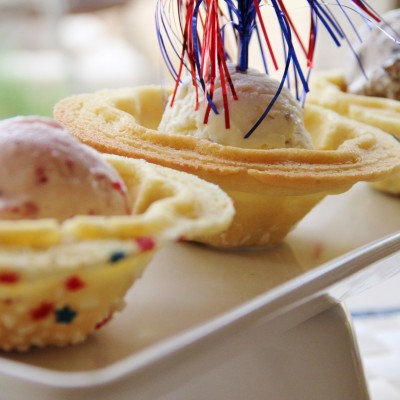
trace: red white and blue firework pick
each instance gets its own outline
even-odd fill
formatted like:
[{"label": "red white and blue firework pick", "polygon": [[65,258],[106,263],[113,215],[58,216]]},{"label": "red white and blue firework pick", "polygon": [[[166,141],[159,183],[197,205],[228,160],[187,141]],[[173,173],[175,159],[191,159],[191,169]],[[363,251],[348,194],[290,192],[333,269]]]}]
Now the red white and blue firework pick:
[{"label": "red white and blue firework pick", "polygon": [[[171,74],[176,82],[170,106],[173,106],[177,90],[184,74],[189,73],[196,91],[196,100],[195,109],[199,109],[199,91],[203,91],[207,103],[203,123],[207,123],[210,112],[221,113],[213,103],[213,98],[216,79],[220,80],[223,97],[223,104],[226,129],[230,127],[229,106],[229,99],[237,99],[237,94],[230,75],[228,65],[236,54],[236,70],[245,73],[250,66],[249,49],[251,41],[255,36],[266,74],[269,74],[269,62],[275,70],[282,69],[280,84],[275,95],[259,119],[245,137],[249,137],[267,115],[278,97],[284,85],[291,87],[297,99],[302,102],[308,90],[308,80],[313,66],[316,42],[319,29],[325,29],[337,46],[346,41],[354,53],[346,29],[357,35],[356,18],[371,26],[378,26],[382,19],[375,10],[364,0],[333,0],[329,2],[316,0],[157,0],[156,11],[156,26],[161,53]],[[293,6],[308,8],[310,16],[307,29],[309,38],[302,38],[298,24],[292,14],[296,12]],[[279,27],[282,39],[277,43],[271,39],[271,22],[268,18],[274,18]],[[228,49],[225,39],[228,33],[234,36],[235,49]],[[345,24],[339,22],[337,13],[345,17]],[[277,55],[283,49],[284,59],[279,61]],[[267,18],[263,12],[267,9],[272,11]]]}]

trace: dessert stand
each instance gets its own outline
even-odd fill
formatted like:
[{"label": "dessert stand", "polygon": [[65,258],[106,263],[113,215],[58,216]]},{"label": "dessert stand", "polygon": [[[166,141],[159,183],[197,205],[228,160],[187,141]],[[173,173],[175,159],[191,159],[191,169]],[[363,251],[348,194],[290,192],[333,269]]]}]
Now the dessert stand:
[{"label": "dessert stand", "polygon": [[186,400],[205,399],[256,400],[270,398],[275,400],[318,399],[367,400],[369,396],[350,318],[343,304],[344,300],[396,274],[400,269],[400,199],[380,194],[361,182],[344,194],[327,197],[300,223],[282,244],[268,249],[241,251],[221,251],[189,243],[172,245],[159,252],[141,279],[129,292],[126,309],[109,324],[82,345],[60,349],[38,349],[24,354],[2,353],[0,360],[0,399],[116,399],[144,399]]}]

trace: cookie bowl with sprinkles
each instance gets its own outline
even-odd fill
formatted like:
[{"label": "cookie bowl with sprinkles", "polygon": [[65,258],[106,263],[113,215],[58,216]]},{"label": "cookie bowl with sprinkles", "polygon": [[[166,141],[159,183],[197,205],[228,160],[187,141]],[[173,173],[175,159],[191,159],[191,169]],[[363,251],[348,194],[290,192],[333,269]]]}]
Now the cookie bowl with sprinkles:
[{"label": "cookie bowl with sprinkles", "polygon": [[[71,137],[65,140],[75,142],[69,149],[67,163],[63,157],[64,152],[54,150],[51,139],[41,141],[46,151],[41,151],[37,140],[30,150],[31,154],[22,155],[23,141],[32,142],[32,135],[16,135],[21,124],[25,133],[31,129],[40,138],[43,129],[51,131],[56,141],[68,134],[55,121],[34,117],[23,117],[0,123],[0,129],[19,138],[8,145],[10,154],[20,151],[18,159],[25,174],[24,180],[17,170],[14,178],[0,175],[0,349],[24,351],[32,347],[61,346],[80,342],[111,320],[114,313],[123,309],[125,295],[158,250],[169,242],[224,230],[230,223],[234,213],[231,200],[217,187],[192,176],[145,162],[117,156],[106,156],[89,149],[89,153],[106,169],[99,171],[99,166],[91,158],[89,166],[97,165],[87,174],[81,170],[80,147],[87,147]],[[81,188],[83,184],[93,186],[93,193],[82,195],[91,203],[90,208],[75,201],[73,187]],[[104,194],[95,213],[96,197],[101,197],[100,190],[110,191],[111,195]],[[64,180],[65,191],[57,181],[51,189],[52,180]],[[117,196],[116,206],[110,205],[109,196]],[[10,155],[1,156],[4,146],[0,146],[0,159],[3,163]],[[78,172],[73,180],[69,175],[75,168]],[[51,201],[63,204],[48,205],[49,196]],[[26,202],[36,203],[28,208]],[[101,176],[100,183],[96,183],[97,176]],[[47,195],[37,190],[38,185]],[[89,183],[93,174],[95,183]]]}]

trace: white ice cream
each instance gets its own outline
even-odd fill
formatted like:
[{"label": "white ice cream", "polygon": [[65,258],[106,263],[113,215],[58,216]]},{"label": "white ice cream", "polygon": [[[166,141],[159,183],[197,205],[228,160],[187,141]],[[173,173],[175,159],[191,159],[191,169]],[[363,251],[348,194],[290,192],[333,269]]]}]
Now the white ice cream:
[{"label": "white ice cream", "polygon": [[55,218],[61,221],[78,214],[95,215],[121,215],[128,213],[128,203],[126,187],[119,175],[96,151],[81,143],[53,120],[39,117],[19,117],[0,121],[0,219],[22,219]]},{"label": "white ice cream", "polygon": [[159,130],[170,133],[184,134],[206,139],[224,145],[246,148],[264,149],[279,148],[312,148],[311,137],[304,127],[301,107],[288,89],[284,88],[267,116],[249,138],[244,139],[245,136],[258,120],[274,96],[280,83],[259,72],[251,69],[244,73],[237,72],[235,68],[230,66],[230,73],[239,100],[235,100],[229,95],[230,128],[226,130],[225,125],[223,99],[220,79],[216,81],[213,101],[219,112],[218,116],[211,110],[207,125],[203,123],[206,104],[201,90],[199,90],[200,109],[195,111],[195,99],[196,93],[190,77],[180,84],[173,106],[167,105],[159,126]]}]

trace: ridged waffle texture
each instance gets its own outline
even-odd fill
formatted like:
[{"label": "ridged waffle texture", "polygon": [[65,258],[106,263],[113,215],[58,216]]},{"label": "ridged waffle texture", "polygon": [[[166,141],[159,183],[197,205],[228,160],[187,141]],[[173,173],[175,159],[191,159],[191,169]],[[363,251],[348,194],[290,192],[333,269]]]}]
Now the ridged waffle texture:
[{"label": "ridged waffle texture", "polygon": [[314,149],[287,149],[255,150],[220,145],[209,141],[188,136],[165,133],[157,130],[169,93],[155,86],[101,91],[93,94],[84,94],[64,99],[55,106],[54,117],[80,140],[102,152],[118,154],[134,158],[142,158],[153,163],[188,172],[218,185],[232,197],[237,212],[230,229],[221,234],[202,236],[199,240],[221,247],[260,246],[280,242],[302,217],[327,194],[343,192],[360,180],[379,180],[391,173],[399,165],[400,147],[396,140],[379,130],[345,117],[321,107],[310,105],[305,109],[305,124],[314,141]]},{"label": "ridged waffle texture", "polygon": [[[380,129],[396,137],[400,142],[400,101],[386,98],[354,94],[346,92],[347,86],[344,74],[340,71],[327,71],[327,72],[316,74],[311,81],[311,91],[307,98],[308,103],[315,104],[334,111],[344,116]],[[388,178],[371,183],[377,189],[391,194],[400,195],[400,170],[390,175]]]}]

